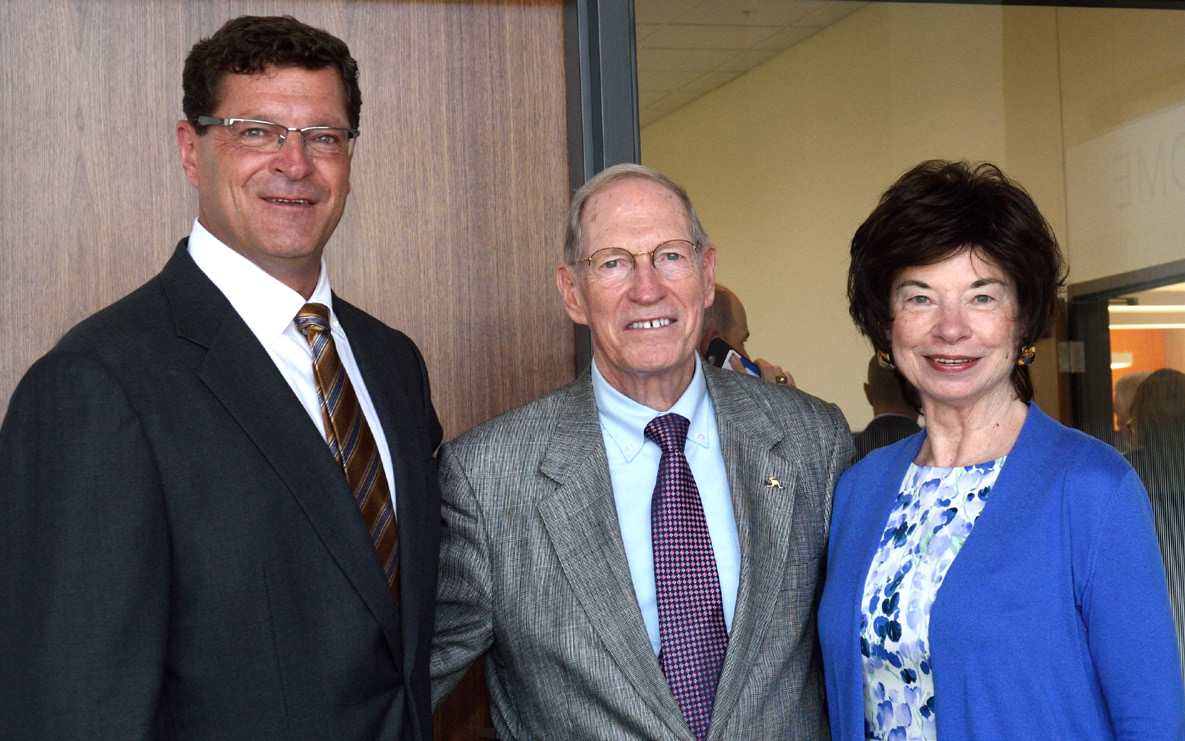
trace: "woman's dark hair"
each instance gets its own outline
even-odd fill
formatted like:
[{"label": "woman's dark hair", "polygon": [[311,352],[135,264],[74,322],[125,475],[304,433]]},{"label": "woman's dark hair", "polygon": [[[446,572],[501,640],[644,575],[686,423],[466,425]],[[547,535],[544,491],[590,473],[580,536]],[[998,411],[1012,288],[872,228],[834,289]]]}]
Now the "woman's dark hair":
[{"label": "woman's dark hair", "polygon": [[[1017,295],[1020,348],[1035,343],[1051,326],[1055,315],[1057,294],[1066,277],[1065,263],[1052,229],[1026,191],[992,164],[929,160],[906,172],[884,193],[875,209],[857,230],[851,242],[847,292],[851,318],[878,351],[890,352],[889,331],[892,325],[891,290],[898,275],[904,268],[935,264],[969,249],[999,267],[1014,283]],[[1032,400],[1032,383],[1026,366],[1016,365],[1011,378],[1018,397],[1026,403]],[[916,391],[902,378],[907,400],[916,408],[921,408]]]},{"label": "woman's dark hair", "polygon": [[195,123],[198,116],[213,115],[218,99],[220,85],[226,74],[256,74],[270,67],[296,67],[314,71],[330,67],[337,71],[343,87],[343,95],[350,128],[359,128],[361,96],[358,80],[358,67],[345,42],[325,31],[305,24],[289,16],[241,16],[228,21],[210,37],[199,41],[190,51],[183,68],[183,113],[200,135],[207,127]]}]

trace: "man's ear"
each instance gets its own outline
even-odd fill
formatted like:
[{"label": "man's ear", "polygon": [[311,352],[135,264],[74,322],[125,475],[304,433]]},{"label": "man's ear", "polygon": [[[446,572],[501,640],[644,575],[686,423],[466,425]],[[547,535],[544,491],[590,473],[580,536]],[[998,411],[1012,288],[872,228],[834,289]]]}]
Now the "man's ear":
[{"label": "man's ear", "polygon": [[715,338],[723,336],[720,329],[716,327],[710,327],[704,334],[698,348],[699,353],[702,357],[707,355],[709,345]]},{"label": "man's ear", "polygon": [[713,244],[709,243],[704,248],[703,258],[704,264],[704,271],[706,283],[706,301],[704,308],[711,306],[715,299],[715,283],[714,278],[717,265],[717,258],[716,249]]},{"label": "man's ear", "polygon": [[561,294],[566,312],[575,324],[588,325],[588,318],[581,289],[578,283],[578,277],[575,273],[575,267],[567,263],[563,263],[558,266],[556,276],[557,287]]},{"label": "man's ear", "polygon": [[866,398],[871,407],[875,405],[871,391],[871,387],[868,383],[864,383],[863,388]]},{"label": "man's ear", "polygon": [[196,131],[192,123],[186,120],[178,120],[175,129],[175,134],[183,169],[191,185],[198,188],[198,164],[200,141],[201,137]]}]

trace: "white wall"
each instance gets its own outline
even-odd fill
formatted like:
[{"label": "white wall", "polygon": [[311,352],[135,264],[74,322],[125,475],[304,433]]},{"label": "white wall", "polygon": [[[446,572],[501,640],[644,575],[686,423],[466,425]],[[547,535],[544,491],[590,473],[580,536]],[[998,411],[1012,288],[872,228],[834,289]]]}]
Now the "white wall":
[{"label": "white wall", "polygon": [[1075,281],[1084,281],[1185,258],[1185,20],[1185,11],[1089,11],[1059,11],[1059,48],[1062,72],[1069,231]]},{"label": "white wall", "polygon": [[[861,389],[870,348],[848,319],[845,294],[848,247],[852,233],[873,207],[881,192],[905,169],[928,157],[1004,160],[1005,128],[998,112],[1003,108],[1002,19],[1000,8],[917,6],[888,3],[870,5],[747,74],[642,130],[642,162],[664,172],[687,188],[719,253],[718,279],[735,290],[746,306],[751,331],[750,352],[781,364],[793,373],[800,387],[839,404],[856,430],[872,416]],[[924,60],[915,52],[922,47],[931,52]]]},{"label": "white wall", "polygon": [[[667,173],[688,190],[720,254],[719,280],[734,289],[746,305],[751,331],[750,352],[786,366],[804,389],[839,404],[856,430],[872,417],[861,388],[870,348],[849,320],[844,292],[850,237],[883,192],[899,174],[923,159],[991,160],[1027,187],[1062,242],[1071,265],[1071,282],[1185,257],[1185,249],[1171,255],[1178,241],[1161,230],[1154,251],[1143,243],[1115,251],[1115,229],[1108,232],[1111,242],[1072,242],[1067,210],[1064,130],[1082,147],[1185,99],[1185,13],[919,4],[873,3],[737,79],[642,129],[642,163]],[[1051,409],[1056,406],[1056,363],[1051,347],[1042,348],[1035,369],[1038,402]],[[1179,204],[1170,203],[1173,169],[1164,169],[1162,211],[1185,218]],[[1075,161],[1078,184],[1104,181]],[[1180,180],[1185,195],[1185,132],[1180,138]],[[1094,191],[1080,188],[1069,212],[1082,214],[1081,200]],[[1155,52],[1143,49],[1146,44],[1172,47]]]}]

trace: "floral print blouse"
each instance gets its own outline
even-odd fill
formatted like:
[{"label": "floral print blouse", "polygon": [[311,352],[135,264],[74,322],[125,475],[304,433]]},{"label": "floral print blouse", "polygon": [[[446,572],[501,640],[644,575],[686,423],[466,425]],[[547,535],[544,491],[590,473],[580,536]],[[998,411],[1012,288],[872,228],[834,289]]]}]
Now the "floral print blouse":
[{"label": "floral print blouse", "polygon": [[946,573],[982,512],[1005,458],[981,464],[954,468],[909,465],[866,579],[863,596],[860,643],[864,675],[865,738],[890,741],[936,740],[935,703],[928,634],[930,610]]}]

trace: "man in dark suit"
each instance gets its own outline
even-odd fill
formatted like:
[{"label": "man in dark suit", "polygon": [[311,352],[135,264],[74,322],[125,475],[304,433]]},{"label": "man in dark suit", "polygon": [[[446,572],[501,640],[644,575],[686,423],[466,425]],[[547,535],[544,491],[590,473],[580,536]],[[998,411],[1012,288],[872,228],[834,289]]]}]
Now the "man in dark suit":
[{"label": "man in dark suit", "polygon": [[865,395],[874,412],[874,418],[863,430],[855,435],[855,447],[857,460],[861,459],[874,449],[888,445],[916,433],[921,429],[917,421],[919,413],[906,403],[898,379],[893,371],[881,367],[875,355],[868,364],[867,381],[864,385]]},{"label": "man in dark suit", "polygon": [[570,318],[591,328],[593,366],[564,388],[482,425],[443,447],[441,460],[444,527],[432,668],[434,702],[443,699],[477,657],[488,652],[486,672],[500,739],[819,739],[828,736],[815,624],[834,483],[852,456],[850,432],[840,410],[795,389],[709,366],[696,356],[704,310],[712,302],[716,256],[683,189],[660,174],[638,165],[616,165],[593,178],[574,195],[558,285]]},{"label": "man in dark suit", "polygon": [[441,519],[433,455],[441,437],[421,356],[410,339],[332,295],[321,254],[344,209],[361,103],[355,63],[343,41],[290,18],[241,17],[192,48],[183,73],[185,114],[175,129],[184,171],[198,193],[198,218],[159,275],[133,293],[78,325],[30,369],[13,396],[0,437],[0,739],[250,738],[430,739],[432,734],[427,668]]}]

